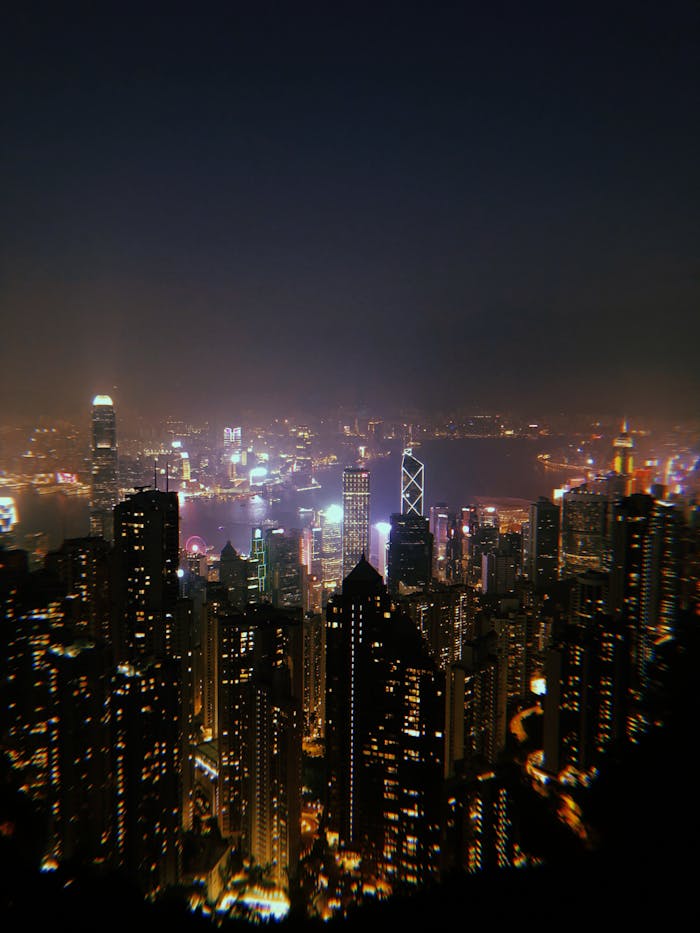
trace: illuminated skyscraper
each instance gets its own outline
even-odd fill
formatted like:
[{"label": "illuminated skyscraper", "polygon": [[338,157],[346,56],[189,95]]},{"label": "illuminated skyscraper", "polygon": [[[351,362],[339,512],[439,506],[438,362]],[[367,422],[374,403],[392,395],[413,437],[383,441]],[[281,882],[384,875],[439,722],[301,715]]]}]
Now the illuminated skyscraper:
[{"label": "illuminated skyscraper", "polygon": [[224,612],[218,617],[219,659],[218,696],[218,727],[219,823],[222,835],[240,840],[242,850],[258,864],[266,866],[275,885],[286,888],[297,867],[300,841],[302,709],[301,698],[303,687],[301,626],[281,611],[268,606],[250,606],[242,613]]},{"label": "illuminated skyscraper", "polygon": [[182,763],[181,673],[179,661],[144,659],[135,663],[120,665],[114,679],[112,695],[112,728],[114,756],[115,822],[115,852],[117,865],[128,872],[146,893],[152,893],[178,882],[181,863]]},{"label": "illuminated skyscraper", "polygon": [[387,555],[388,540],[391,527],[388,522],[378,522],[373,525],[370,532],[370,538],[371,544],[370,549],[371,553],[370,560],[371,565],[377,569],[384,580],[386,581]]},{"label": "illuminated skyscraper", "polygon": [[424,464],[413,456],[412,448],[408,447],[403,452],[401,475],[401,514],[406,514],[422,516],[424,504]]},{"label": "illuminated skyscraper", "polygon": [[77,639],[69,644],[54,644],[46,654],[50,688],[50,713],[48,723],[49,746],[51,827],[51,854],[58,860],[71,858],[102,865],[110,858],[111,830],[111,768],[110,727],[111,712],[108,650],[87,640]]},{"label": "illuminated skyscraper", "polygon": [[173,657],[176,623],[176,608],[179,592],[177,572],[179,559],[179,514],[177,493],[146,489],[141,489],[115,507],[115,572],[114,605],[116,613],[114,629],[118,659],[131,661],[140,656]]},{"label": "illuminated skyscraper", "polygon": [[90,533],[94,536],[101,536],[111,542],[113,538],[113,510],[119,499],[118,484],[118,461],[115,414],[112,399],[107,395],[96,395],[92,405],[92,472],[90,506]]},{"label": "illuminated skyscraper", "polygon": [[565,575],[574,575],[590,569],[599,570],[606,569],[609,562],[609,533],[611,505],[608,495],[592,484],[583,484],[565,493],[563,500],[562,523],[562,555]]},{"label": "illuminated skyscraper", "polygon": [[298,608],[302,606],[305,575],[301,560],[301,538],[299,530],[266,529],[265,538],[265,553],[267,572],[267,590],[273,606],[280,608]]},{"label": "illuminated skyscraper", "polygon": [[327,606],[326,745],[328,772],[327,824],[331,839],[343,846],[351,845],[374,861],[384,876],[401,884],[418,885],[437,878],[440,858],[439,818],[444,738],[444,676],[425,649],[419,633],[409,618],[394,611],[381,577],[364,559],[344,578],[342,593],[333,596]]},{"label": "illuminated skyscraper", "polygon": [[633,463],[633,456],[634,442],[628,431],[627,420],[625,419],[622,423],[621,433],[614,439],[613,446],[613,468],[615,473],[626,476],[631,476],[634,468]]},{"label": "illuminated skyscraper", "polygon": [[333,589],[339,587],[342,581],[342,529],[343,511],[341,505],[332,505],[320,513],[322,542],[321,547],[321,575],[324,588]]},{"label": "illuminated skyscraper", "polygon": [[441,503],[430,508],[430,530],[433,535],[434,544],[433,557],[433,576],[437,579],[446,580],[446,569],[447,545],[449,534],[449,513],[446,503]]},{"label": "illuminated skyscraper", "polygon": [[370,552],[369,525],[370,503],[369,471],[358,468],[346,468],[343,472],[343,541],[342,545],[343,561],[342,575],[344,579],[356,565],[363,555],[368,559]]}]

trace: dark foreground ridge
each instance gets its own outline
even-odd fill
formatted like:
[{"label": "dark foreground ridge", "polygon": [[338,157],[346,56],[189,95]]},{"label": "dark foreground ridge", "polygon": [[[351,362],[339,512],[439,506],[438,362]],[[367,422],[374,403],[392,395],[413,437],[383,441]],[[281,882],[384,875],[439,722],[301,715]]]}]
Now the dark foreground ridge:
[{"label": "dark foreground ridge", "polygon": [[[346,920],[314,921],[293,912],[279,925],[281,930],[314,929],[364,931],[424,925],[442,928],[458,923],[523,924],[529,929],[552,921],[576,929],[607,922],[667,922],[690,905],[695,886],[693,853],[700,821],[694,801],[697,776],[690,763],[694,757],[692,738],[700,713],[697,674],[700,669],[700,634],[691,618],[673,658],[663,696],[665,725],[607,765],[585,798],[587,819],[599,843],[594,851],[583,851],[557,832],[542,833],[539,843],[548,863],[540,867],[472,876],[458,875],[424,891],[357,908]],[[59,931],[144,931],[157,929],[213,931],[219,927],[209,918],[189,913],[183,894],[176,888],[155,904],[145,903],[138,890],[119,874],[100,875],[72,872],[70,864],[44,875],[35,870],[42,849],[41,822],[28,800],[12,786],[11,771],[4,769],[0,791],[0,914],[3,932],[31,928]],[[245,920],[225,920],[222,929],[251,929]]]}]

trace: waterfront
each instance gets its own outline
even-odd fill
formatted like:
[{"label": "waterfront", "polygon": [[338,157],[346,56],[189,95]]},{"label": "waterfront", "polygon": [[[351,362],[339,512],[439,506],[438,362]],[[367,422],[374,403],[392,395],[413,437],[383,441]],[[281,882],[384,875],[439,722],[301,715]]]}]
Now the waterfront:
[{"label": "waterfront", "polygon": [[[427,440],[415,448],[415,455],[425,463],[425,511],[433,504],[445,502],[453,509],[485,497],[510,498],[531,501],[541,495],[550,496],[554,487],[571,478],[573,474],[545,468],[537,459],[537,454],[554,448],[561,439],[485,438]],[[320,488],[304,491],[285,490],[272,502],[260,497],[239,500],[187,499],[181,505],[181,545],[194,535],[200,536],[217,553],[229,539],[243,554],[249,551],[251,528],[256,525],[276,524],[282,527],[303,527],[312,513],[299,510],[320,509],[342,501],[342,469],[346,464],[340,463],[317,472]],[[60,493],[41,497],[29,488],[16,493],[19,518],[16,539],[20,547],[26,535],[45,533],[50,548],[57,548],[64,538],[85,535],[88,531],[88,500],[83,497],[69,497]],[[388,456],[375,459],[368,464],[371,474],[371,522],[387,520],[390,514],[400,508],[400,475],[401,447],[396,443]]]}]

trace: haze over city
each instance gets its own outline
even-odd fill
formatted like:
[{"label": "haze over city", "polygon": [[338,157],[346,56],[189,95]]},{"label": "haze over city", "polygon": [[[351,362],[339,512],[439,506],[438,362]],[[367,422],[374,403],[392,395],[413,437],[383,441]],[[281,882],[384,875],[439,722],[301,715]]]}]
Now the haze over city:
[{"label": "haze over city", "polygon": [[4,928],[121,931],[245,929],[248,922],[280,921],[280,930],[446,928],[458,921],[471,927],[665,927],[690,904],[695,878],[689,762],[700,711],[700,414],[698,225],[700,6],[690,2],[326,2],[47,4],[29,1],[5,11],[0,23],[0,768],[0,915]]},{"label": "haze over city", "polygon": [[140,411],[226,418],[233,407],[321,410],[331,404],[487,409],[530,406],[585,411],[695,414],[700,381],[696,359],[700,317],[697,313],[698,9],[694,3],[505,4],[216,4],[200,13],[183,4],[71,9],[22,3],[5,15],[2,33],[2,316],[5,351],[0,381],[4,417],[84,417],[85,399],[103,390],[118,398],[123,423]]}]

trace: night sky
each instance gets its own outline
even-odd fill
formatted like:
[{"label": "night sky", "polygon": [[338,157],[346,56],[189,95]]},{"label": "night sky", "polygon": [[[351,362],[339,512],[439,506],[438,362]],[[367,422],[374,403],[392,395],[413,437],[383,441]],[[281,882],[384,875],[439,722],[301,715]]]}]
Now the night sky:
[{"label": "night sky", "polygon": [[405,405],[450,408],[698,414],[700,387],[699,167],[700,163],[700,7],[694,2],[669,2],[309,3],[15,3],[0,24],[0,297],[2,418],[41,414],[83,419],[95,392],[110,392],[121,412],[218,417],[253,405],[275,415],[342,403],[375,412]]}]

